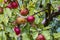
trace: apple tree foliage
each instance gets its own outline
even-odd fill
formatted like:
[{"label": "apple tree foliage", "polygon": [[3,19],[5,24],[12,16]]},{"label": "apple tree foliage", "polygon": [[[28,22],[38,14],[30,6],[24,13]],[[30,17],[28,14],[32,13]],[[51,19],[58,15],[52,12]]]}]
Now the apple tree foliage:
[{"label": "apple tree foliage", "polygon": [[[19,25],[19,26],[21,30],[21,34],[19,35],[22,35],[22,40],[36,40],[36,36],[37,37],[39,32],[45,36],[46,40],[60,40],[60,16],[59,14],[56,18],[55,16],[52,21],[50,21],[49,25],[45,27],[44,26],[42,23],[42,22],[44,19],[45,15],[45,11],[41,12],[38,11],[41,11],[43,9],[43,10],[47,7],[46,4],[50,2],[51,2],[52,6],[53,6],[53,8],[51,8],[52,11],[54,7],[54,11],[56,11],[54,12],[58,11],[58,7],[60,4],[60,0],[27,0],[23,0],[23,3],[22,0],[18,0],[19,5],[18,8],[14,9],[10,9],[5,7],[9,4],[8,3],[4,3],[4,0],[0,0],[0,6],[3,7],[3,11],[4,9],[3,14],[0,14],[0,40],[8,40],[6,39],[13,40],[17,40],[21,39],[21,37],[16,35],[13,29],[14,29],[15,26],[13,22],[15,21],[18,16],[21,16],[20,12],[20,10],[26,7],[28,8],[29,12],[28,17],[29,15],[33,15],[33,14],[39,12],[39,13],[35,15],[34,14],[35,20],[33,24],[35,25],[31,26],[31,24],[27,22],[24,24]],[[40,8],[39,6],[41,1],[42,1],[43,8]],[[22,17],[26,18],[28,16],[22,16]],[[9,36],[6,35],[10,34],[9,35]],[[31,36],[32,34],[32,38]],[[30,31],[32,32],[29,32]]]}]

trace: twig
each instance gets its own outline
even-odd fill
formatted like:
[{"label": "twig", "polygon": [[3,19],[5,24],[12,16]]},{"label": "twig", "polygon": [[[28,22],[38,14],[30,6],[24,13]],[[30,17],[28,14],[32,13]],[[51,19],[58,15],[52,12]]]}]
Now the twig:
[{"label": "twig", "polygon": [[33,16],[40,13],[41,12],[45,11],[46,10],[47,10],[46,8],[45,10],[42,10],[33,14]]}]

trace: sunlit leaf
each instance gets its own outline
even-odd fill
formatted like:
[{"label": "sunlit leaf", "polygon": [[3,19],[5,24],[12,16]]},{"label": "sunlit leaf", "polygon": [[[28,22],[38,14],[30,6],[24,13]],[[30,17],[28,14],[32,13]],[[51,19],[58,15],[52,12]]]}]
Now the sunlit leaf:
[{"label": "sunlit leaf", "polygon": [[8,9],[10,8],[5,8],[4,11],[4,16],[6,16],[11,17],[12,15],[12,10]]},{"label": "sunlit leaf", "polygon": [[25,33],[22,34],[23,38],[22,40],[31,40],[27,37],[29,36]]},{"label": "sunlit leaf", "polygon": [[[46,40],[49,40],[50,39],[50,35],[49,31],[45,30],[47,31],[42,31],[42,34],[45,36]],[[47,38],[46,39],[46,37],[47,37]]]}]

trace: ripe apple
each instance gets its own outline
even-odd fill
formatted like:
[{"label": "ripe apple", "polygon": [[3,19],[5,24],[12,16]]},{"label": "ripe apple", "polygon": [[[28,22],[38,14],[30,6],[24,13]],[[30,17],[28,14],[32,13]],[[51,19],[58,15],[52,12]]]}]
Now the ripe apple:
[{"label": "ripe apple", "polygon": [[0,7],[0,14],[4,13],[3,12],[3,7]]},{"label": "ripe apple", "polygon": [[7,6],[7,8],[13,9],[12,8],[12,6],[10,2]]},{"label": "ripe apple", "polygon": [[26,23],[26,19],[21,17],[18,17],[16,20],[17,25],[18,24],[22,24]]},{"label": "ripe apple", "polygon": [[35,19],[35,17],[33,16],[29,16],[28,15],[27,20],[29,23],[33,23]]},{"label": "ripe apple", "polygon": [[17,25],[15,28],[14,26],[14,32],[17,34],[15,35],[19,35],[21,32],[20,27],[19,29]]},{"label": "ripe apple", "polygon": [[29,11],[26,7],[24,10],[23,8],[20,12],[21,15],[26,16],[28,16],[26,15],[30,12]]},{"label": "ripe apple", "polygon": [[18,8],[18,3],[16,2],[11,2],[12,8]]},{"label": "ripe apple", "polygon": [[18,7],[18,3],[16,2],[11,2],[7,5],[8,6],[6,7],[11,9],[12,8],[13,9]]},{"label": "ripe apple", "polygon": [[45,35],[39,34],[36,39],[37,40],[46,40],[44,36]]}]

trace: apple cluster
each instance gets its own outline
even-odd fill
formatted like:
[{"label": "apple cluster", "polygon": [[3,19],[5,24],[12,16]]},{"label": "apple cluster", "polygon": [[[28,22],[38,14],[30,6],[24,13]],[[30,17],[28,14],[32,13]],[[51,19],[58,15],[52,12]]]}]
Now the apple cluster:
[{"label": "apple cluster", "polygon": [[[22,15],[22,16],[27,16],[27,18],[24,18],[19,16],[16,18],[15,22],[18,25],[24,24],[28,22],[31,23],[34,22],[35,19],[35,17],[31,15],[30,16],[27,16],[29,14],[29,11],[28,8],[24,8],[24,9],[19,10],[20,11],[20,15]],[[10,9],[15,9],[18,8],[19,5],[18,5],[18,2],[15,1],[12,1],[12,2],[8,3],[8,5],[5,7]],[[20,34],[20,29],[18,28],[18,26],[16,26],[14,27],[14,31],[15,31],[16,35],[19,35]],[[0,12],[1,14],[2,12]],[[1,9],[1,8],[0,8]],[[2,11],[2,10],[1,10]]]},{"label": "apple cluster", "polygon": [[[24,24],[27,23],[27,22],[31,24],[32,23],[35,21],[35,18],[34,15],[28,15],[29,14],[29,11],[28,8],[24,8],[24,9],[19,10],[20,13],[18,14],[21,15],[21,16],[19,16],[16,18],[15,22],[18,25]],[[8,3],[8,5],[5,7],[10,9],[15,9],[19,7],[19,5],[18,2],[14,1]],[[14,27],[14,32],[16,33],[16,35],[19,35],[21,32],[20,28],[17,26]],[[37,36],[36,40],[47,40],[45,39],[44,35],[40,34]],[[47,24],[48,22],[47,21],[50,21],[48,19],[44,19],[42,22],[42,24],[46,26],[46,24],[49,25]],[[54,16],[59,15],[60,12],[60,6],[58,12],[55,12],[53,15],[51,15],[53,18]],[[3,13],[3,7],[0,7],[0,14],[2,14]],[[27,18],[21,17],[21,16],[27,16]],[[43,7],[43,5],[40,5],[40,8],[42,8]],[[6,3],[7,1],[5,0]],[[27,15],[28,15],[28,16]]]}]

